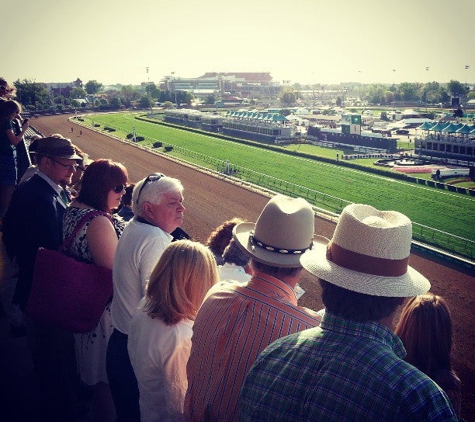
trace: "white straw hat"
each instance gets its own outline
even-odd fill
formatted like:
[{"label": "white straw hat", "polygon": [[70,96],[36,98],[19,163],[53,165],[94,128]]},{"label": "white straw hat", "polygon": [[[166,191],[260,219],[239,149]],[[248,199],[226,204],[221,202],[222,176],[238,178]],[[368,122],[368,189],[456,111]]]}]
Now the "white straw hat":
[{"label": "white straw hat", "polygon": [[411,221],[404,215],[395,211],[379,211],[372,206],[359,204],[351,204],[344,208],[339,218],[332,240],[326,245],[321,245],[316,247],[301,258],[302,266],[311,273],[328,282],[349,290],[369,295],[391,297],[410,297],[427,292],[430,288],[430,283],[424,276],[408,265],[411,245],[412,231]]},{"label": "white straw hat", "polygon": [[313,246],[314,224],[314,213],[310,204],[302,198],[292,198],[282,195],[275,195],[266,205],[262,211],[256,223],[250,223],[244,222],[236,225],[233,229],[233,236],[238,246],[247,254],[256,260],[265,264],[281,267],[301,267],[299,257]]}]

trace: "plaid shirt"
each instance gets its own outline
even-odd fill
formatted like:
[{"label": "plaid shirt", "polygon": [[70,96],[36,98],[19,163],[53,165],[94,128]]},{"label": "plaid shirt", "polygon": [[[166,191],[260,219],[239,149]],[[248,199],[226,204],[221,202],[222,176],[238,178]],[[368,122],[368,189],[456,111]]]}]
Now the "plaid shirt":
[{"label": "plaid shirt", "polygon": [[241,392],[239,405],[241,422],[254,421],[323,421],[327,422],[356,421],[457,421],[456,416],[445,393],[427,376],[401,359],[406,355],[401,340],[386,328],[378,323],[356,323],[327,312],[323,318],[321,326],[277,340],[260,355],[248,374]]}]

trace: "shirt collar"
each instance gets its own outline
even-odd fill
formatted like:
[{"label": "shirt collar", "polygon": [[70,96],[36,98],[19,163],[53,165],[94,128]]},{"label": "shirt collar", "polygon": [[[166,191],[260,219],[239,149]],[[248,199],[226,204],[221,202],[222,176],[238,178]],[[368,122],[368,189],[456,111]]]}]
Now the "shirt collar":
[{"label": "shirt collar", "polygon": [[286,300],[292,304],[292,305],[297,306],[297,300],[295,295],[291,287],[283,281],[275,277],[263,273],[259,273],[259,275],[254,275],[248,283],[247,287],[252,289],[253,287],[257,290],[261,291],[265,290],[265,294],[270,297],[275,297],[281,300]]},{"label": "shirt collar", "polygon": [[377,322],[356,322],[342,317],[338,315],[325,310],[320,327],[323,330],[328,330],[347,335],[369,338],[375,341],[382,343],[391,349],[399,358],[403,359],[406,355],[406,351],[400,338],[385,326]]},{"label": "shirt collar", "polygon": [[59,185],[57,184],[50,178],[45,174],[38,169],[37,175],[44,179],[58,194],[59,196],[60,194],[60,193],[63,188]]}]

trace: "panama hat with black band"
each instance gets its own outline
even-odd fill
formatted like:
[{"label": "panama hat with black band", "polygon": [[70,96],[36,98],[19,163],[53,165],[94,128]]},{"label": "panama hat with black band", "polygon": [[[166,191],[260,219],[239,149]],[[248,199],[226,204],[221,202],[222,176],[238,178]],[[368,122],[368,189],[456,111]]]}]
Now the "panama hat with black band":
[{"label": "panama hat with black band", "polygon": [[282,195],[277,195],[269,200],[255,223],[244,222],[236,225],[233,229],[233,237],[241,250],[255,260],[271,266],[295,268],[301,267],[300,257],[313,247],[314,225],[314,213],[310,204],[302,198],[292,198]]},{"label": "panama hat with black band", "polygon": [[408,265],[412,235],[412,223],[405,215],[395,211],[379,211],[372,206],[360,204],[351,204],[344,208],[340,216],[331,241],[326,245],[318,245],[310,252],[301,257],[302,266],[308,271],[321,279],[345,289],[368,295],[390,297],[410,297],[425,293],[430,289],[430,282],[420,273]]}]

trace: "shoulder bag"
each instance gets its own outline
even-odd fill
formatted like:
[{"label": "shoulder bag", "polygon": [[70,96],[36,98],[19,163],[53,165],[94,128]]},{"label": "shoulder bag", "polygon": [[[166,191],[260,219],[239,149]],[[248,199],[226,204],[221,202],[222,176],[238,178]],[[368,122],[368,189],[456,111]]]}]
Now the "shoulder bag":
[{"label": "shoulder bag", "polygon": [[78,223],[72,233],[64,242],[58,251],[39,248],[37,252],[34,268],[32,286],[26,309],[26,313],[34,319],[78,333],[82,333],[90,331],[97,325],[108,301],[112,294],[112,270],[93,264],[79,261],[67,255],[69,249],[75,236],[88,221],[98,215],[110,216],[106,213],[98,211],[92,211],[84,216]]}]

